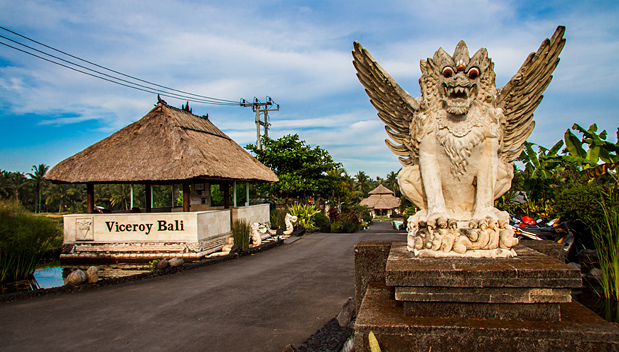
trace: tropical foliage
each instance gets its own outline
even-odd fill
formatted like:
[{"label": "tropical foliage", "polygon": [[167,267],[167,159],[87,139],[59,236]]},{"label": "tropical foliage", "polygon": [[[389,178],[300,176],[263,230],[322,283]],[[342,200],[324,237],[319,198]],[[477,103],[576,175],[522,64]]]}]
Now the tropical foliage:
[{"label": "tropical foliage", "polygon": [[57,223],[50,219],[42,216],[36,216],[26,210],[15,200],[9,201],[0,201],[0,282],[28,278],[33,272],[45,252],[49,249],[59,246],[62,240],[60,236],[60,230]]},{"label": "tropical foliage", "polygon": [[[519,160],[524,170],[516,169],[511,191],[495,202],[496,206],[517,215],[522,214],[535,218],[550,219],[557,217],[565,219],[581,219],[592,233],[603,273],[601,282],[605,297],[617,300],[617,290],[619,286],[619,241],[618,216],[619,212],[616,169],[619,165],[619,144],[607,141],[608,135],[606,131],[598,131],[597,125],[593,124],[587,129],[575,123],[571,130],[567,130],[564,135],[564,140],[556,143],[550,149],[527,142]],[[514,202],[519,197],[520,201]],[[619,138],[619,128],[617,132]]]},{"label": "tropical foliage", "polygon": [[272,139],[262,136],[262,149],[258,149],[254,144],[248,144],[246,148],[254,153],[257,159],[276,173],[280,182],[264,184],[262,189],[275,198],[282,200],[292,199],[303,200],[322,195],[327,195],[334,186],[334,179],[327,173],[339,167],[339,163],[335,162],[327,151],[317,146],[313,148],[300,140],[298,134],[293,134],[277,139]]},{"label": "tropical foliage", "polygon": [[288,207],[288,212],[292,215],[297,217],[297,221],[295,225],[304,227],[306,230],[310,231],[316,229],[314,218],[321,210],[317,209],[312,205],[301,204],[297,203],[298,204],[293,204]]}]

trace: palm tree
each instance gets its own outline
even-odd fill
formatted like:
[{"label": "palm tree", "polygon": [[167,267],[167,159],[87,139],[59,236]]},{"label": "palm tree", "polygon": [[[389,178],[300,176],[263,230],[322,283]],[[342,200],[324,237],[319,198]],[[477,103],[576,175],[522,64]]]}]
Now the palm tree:
[{"label": "palm tree", "polygon": [[393,191],[394,191],[395,196],[398,197],[400,196],[400,192],[398,179],[398,175],[396,172],[392,171],[387,176],[385,180],[385,186]]},{"label": "palm tree", "polygon": [[343,167],[337,167],[333,169],[328,171],[327,170],[327,174],[333,181],[333,187],[331,191],[331,200],[334,204],[334,207],[340,209],[341,203],[343,198],[347,196],[347,189],[350,188],[349,180],[350,178]]},{"label": "palm tree", "polygon": [[46,196],[45,204],[47,205],[52,204],[58,202],[58,212],[63,212],[63,205],[66,205],[73,196],[78,193],[78,190],[69,184],[51,184],[51,186],[45,189],[44,193]]},{"label": "palm tree", "polygon": [[123,204],[124,210],[128,210],[131,197],[131,186],[127,184],[117,184],[112,186],[110,201],[111,205],[115,207],[115,206],[119,204]]},{"label": "palm tree", "polygon": [[35,207],[35,212],[41,213],[41,206],[42,190],[45,180],[45,176],[50,167],[44,164],[39,164],[38,166],[32,165],[32,173],[27,174],[30,178],[34,184],[36,192]]},{"label": "palm tree", "polygon": [[359,171],[355,176],[356,182],[357,182],[356,187],[360,192],[361,193],[361,197],[363,198],[367,197],[368,187],[369,187],[369,183],[371,180],[369,176],[363,171]]},{"label": "palm tree", "polygon": [[96,184],[94,187],[94,201],[95,205],[102,206],[105,208],[111,208],[110,200],[111,196],[110,188],[109,185],[105,184]]},{"label": "palm tree", "polygon": [[27,181],[25,174],[22,172],[10,172],[8,177],[10,187],[12,190],[15,201],[19,201],[19,197],[21,192],[27,185]]},{"label": "palm tree", "polygon": [[10,183],[9,178],[10,172],[9,172],[5,170],[0,170],[0,196],[3,197],[9,197],[10,191],[9,193],[10,187]]}]

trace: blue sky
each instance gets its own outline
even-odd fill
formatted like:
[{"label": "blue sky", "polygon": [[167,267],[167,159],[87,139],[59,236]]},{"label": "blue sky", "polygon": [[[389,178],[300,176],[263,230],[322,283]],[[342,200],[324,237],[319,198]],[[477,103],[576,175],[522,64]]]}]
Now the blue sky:
[{"label": "blue sky", "polygon": [[[496,65],[497,87],[503,86],[515,73],[530,52],[536,51],[543,39],[551,36],[558,25],[565,25],[567,42],[552,82],[534,116],[537,124],[530,141],[549,147],[562,138],[564,132],[576,122],[586,127],[595,122],[610,133],[610,140],[616,141],[619,102],[616,84],[619,80],[619,4],[615,1],[547,1],[539,5],[537,1],[274,1],[88,1],[0,1],[0,25],[56,48],[116,70],[152,82],[203,95],[232,100],[272,97],[281,106],[280,111],[271,113],[271,138],[296,133],[307,143],[323,147],[352,174],[361,170],[376,178],[402,167],[384,143],[386,133],[356,76],[351,61],[352,41],[359,40],[407,92],[419,97],[419,60],[432,56],[440,46],[451,54],[459,40],[464,39],[472,53],[485,46]],[[156,103],[156,96],[89,77],[0,46],[0,169],[28,172],[34,164],[54,165],[145,115]],[[208,114],[213,122],[241,145],[255,142],[254,115],[250,108],[190,104],[197,115]],[[167,103],[180,107],[185,101],[166,98]]]}]

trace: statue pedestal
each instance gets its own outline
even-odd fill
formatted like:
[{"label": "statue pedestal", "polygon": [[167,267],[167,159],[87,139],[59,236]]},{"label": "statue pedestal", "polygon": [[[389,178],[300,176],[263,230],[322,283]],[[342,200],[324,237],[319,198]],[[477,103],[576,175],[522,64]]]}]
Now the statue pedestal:
[{"label": "statue pedestal", "polygon": [[581,287],[580,271],[572,268],[555,259],[521,245],[515,247],[518,257],[493,259],[485,258],[417,258],[407,251],[405,243],[361,242],[355,247],[356,297],[359,310],[355,327],[355,351],[369,351],[368,334],[373,331],[383,351],[461,351],[534,351],[601,350],[619,351],[619,329],[571,299],[571,289]]}]

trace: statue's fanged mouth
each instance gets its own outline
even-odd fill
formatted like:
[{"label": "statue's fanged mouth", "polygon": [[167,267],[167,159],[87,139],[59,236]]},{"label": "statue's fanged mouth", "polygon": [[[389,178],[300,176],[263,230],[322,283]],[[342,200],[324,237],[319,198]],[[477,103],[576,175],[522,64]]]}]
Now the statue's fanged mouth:
[{"label": "statue's fanged mouth", "polygon": [[467,99],[469,95],[469,92],[470,88],[457,86],[458,87],[445,87],[446,91],[446,95],[451,99]]},{"label": "statue's fanged mouth", "polygon": [[452,114],[457,115],[462,115],[467,114],[471,104],[476,94],[476,85],[464,86],[459,83],[452,85],[448,82],[444,82],[443,87],[443,96],[447,111]]}]

